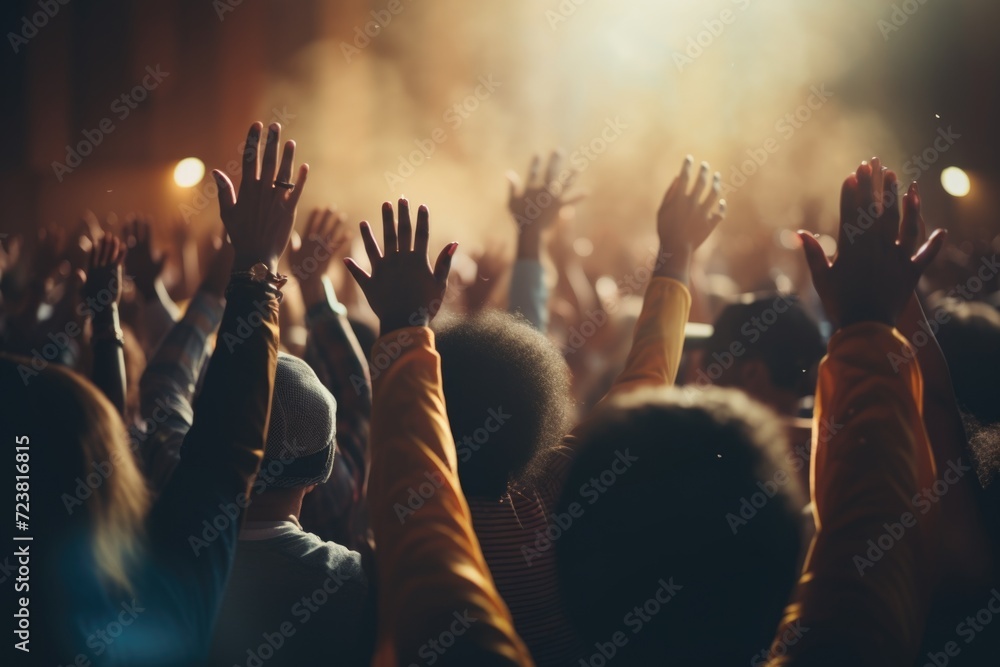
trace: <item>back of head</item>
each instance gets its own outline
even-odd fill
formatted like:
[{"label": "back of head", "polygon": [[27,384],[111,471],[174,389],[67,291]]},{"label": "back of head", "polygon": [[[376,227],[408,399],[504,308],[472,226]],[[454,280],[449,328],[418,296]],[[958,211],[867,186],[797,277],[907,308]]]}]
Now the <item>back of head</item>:
[{"label": "back of head", "polygon": [[941,323],[936,335],[948,363],[956,396],[963,409],[970,413],[982,424],[1000,423],[1000,384],[996,375],[1000,367],[1000,313],[989,304],[978,302],[965,302],[955,299],[945,298],[931,301],[928,319]]},{"label": "back of head", "polygon": [[99,605],[103,598],[130,590],[150,498],[145,483],[132,455],[123,422],[111,403],[88,380],[54,363],[37,370],[30,359],[0,354],[0,391],[4,404],[0,433],[18,467],[17,473],[25,476],[26,507],[31,505],[25,533],[32,537],[32,604],[49,611],[31,620],[44,626],[35,630],[53,644],[47,649],[57,653],[72,636],[74,614],[87,614],[86,605]]},{"label": "back of head", "polygon": [[535,464],[542,452],[559,443],[566,433],[571,407],[568,369],[559,351],[547,338],[521,319],[499,311],[484,311],[476,315],[446,323],[436,334],[436,344],[441,357],[444,395],[452,431],[458,450],[460,481],[467,496],[500,498],[506,491],[508,483],[529,483],[537,471]]},{"label": "back of head", "polygon": [[276,369],[271,411],[263,461],[254,487],[255,491],[298,489],[325,482],[329,477],[333,466],[335,446],[336,400],[321,382],[314,371],[304,360],[280,351]]},{"label": "back of head", "polygon": [[941,324],[936,335],[948,365],[956,398],[962,410],[970,450],[980,484],[986,490],[980,500],[995,547],[1000,544],[1000,388],[996,377],[1000,364],[1000,313],[990,304],[979,302],[966,302],[950,298],[930,299],[927,315],[929,321]]},{"label": "back of head", "polygon": [[815,385],[815,377],[809,372],[825,353],[825,345],[818,326],[793,297],[782,295],[770,295],[745,303],[731,304],[723,309],[713,326],[713,332],[705,347],[702,372],[714,383],[724,386],[739,386],[747,390],[740,378],[739,365],[750,360],[760,360],[767,369],[771,385],[778,390],[800,397],[810,394]]},{"label": "back of head", "polygon": [[680,664],[729,665],[748,662],[769,644],[796,580],[802,540],[801,490],[792,471],[783,463],[784,435],[776,416],[738,391],[707,387],[647,390],[619,398],[592,417],[582,431],[578,451],[556,513],[564,528],[556,543],[560,588],[567,614],[583,636],[610,642],[617,632],[626,641],[617,651],[616,665]]}]

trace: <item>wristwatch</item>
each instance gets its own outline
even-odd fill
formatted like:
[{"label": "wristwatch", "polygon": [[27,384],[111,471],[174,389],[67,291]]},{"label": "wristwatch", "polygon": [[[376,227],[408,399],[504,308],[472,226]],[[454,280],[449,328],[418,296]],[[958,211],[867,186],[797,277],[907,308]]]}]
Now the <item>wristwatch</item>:
[{"label": "wristwatch", "polygon": [[[246,271],[235,271],[230,275],[234,279],[246,279],[252,282],[266,282],[268,277],[272,275],[267,265],[262,262],[258,262],[251,267]],[[275,280],[273,282],[277,280],[279,276],[273,276]]]},{"label": "wristwatch", "polygon": [[245,282],[249,282],[265,286],[267,290],[273,293],[281,303],[283,295],[280,290],[287,281],[287,275],[275,274],[271,272],[267,265],[262,262],[258,262],[245,271],[233,271],[230,277],[230,286],[226,289],[227,296],[233,283]]}]

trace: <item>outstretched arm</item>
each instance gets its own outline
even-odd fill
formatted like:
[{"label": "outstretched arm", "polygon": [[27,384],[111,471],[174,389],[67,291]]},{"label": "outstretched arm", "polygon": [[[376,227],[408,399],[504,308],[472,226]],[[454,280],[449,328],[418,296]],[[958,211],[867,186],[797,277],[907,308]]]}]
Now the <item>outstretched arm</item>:
[{"label": "outstretched arm", "polygon": [[212,172],[219,187],[220,213],[232,242],[235,256],[217,348],[208,366],[204,387],[195,404],[193,424],[184,441],[178,466],[157,502],[150,518],[151,553],[160,574],[152,585],[157,588],[153,597],[174,607],[170,618],[202,658],[207,651],[218,606],[224,591],[250,486],[263,456],[277,360],[279,290],[283,282],[275,273],[279,258],[287,244],[294,219],[296,205],[306,178],[307,166],[300,167],[294,190],[278,186],[291,180],[294,142],[285,144],[280,167],[276,167],[280,126],[271,125],[259,171],[257,159],[262,125],[256,122],[249,131],[238,199],[228,178],[219,171]]},{"label": "outstretched arm", "polygon": [[[904,200],[901,221],[895,173],[865,162],[844,183],[841,198],[841,224],[837,258],[831,265],[815,237],[800,231],[813,281],[836,332],[830,341],[828,355],[821,364],[813,431],[812,492],[816,532],[796,591],[772,647],[772,665],[911,664],[919,647],[935,577],[938,505],[920,495],[935,485],[935,465],[921,416],[922,380],[918,364],[894,369],[890,354],[901,347],[912,353],[906,340],[893,328],[924,269],[945,241],[940,231],[918,251],[916,228],[918,214],[913,187]],[[791,645],[781,639],[796,625],[810,629]]]},{"label": "outstretched arm", "polygon": [[293,274],[297,277],[307,311],[308,338],[304,357],[334,397],[337,403],[336,454],[330,479],[305,497],[300,518],[303,526],[322,537],[359,551],[368,550],[365,498],[365,488],[369,467],[368,439],[371,410],[371,386],[368,364],[346,314],[346,308],[338,301],[327,273],[332,260],[347,241],[340,216],[330,209],[316,209],[311,213],[302,238],[297,247],[294,240],[290,260]]},{"label": "outstretched arm", "polygon": [[155,491],[161,490],[166,484],[179,461],[181,444],[193,421],[193,405],[195,390],[210,355],[209,340],[219,327],[225,304],[224,294],[232,270],[233,248],[223,238],[222,246],[213,259],[209,270],[183,316],[171,329],[147,364],[140,382],[141,411],[146,430],[133,432],[134,446],[142,459],[147,478]]},{"label": "outstretched arm", "polygon": [[605,399],[640,387],[673,385],[678,371],[691,299],[688,285],[692,255],[725,216],[725,201],[719,199],[721,181],[718,172],[709,180],[709,163],[702,162],[692,186],[693,157],[689,156],[684,161],[681,171],[668,188],[657,214],[657,231],[659,239],[659,249],[653,266],[646,268],[652,271],[652,278],[647,288],[641,313],[635,327],[632,346],[624,369],[615,381]]},{"label": "outstretched arm", "polygon": [[548,327],[548,290],[544,280],[544,271],[541,263],[542,235],[558,220],[562,208],[579,200],[583,196],[567,197],[567,191],[572,183],[575,172],[560,170],[562,158],[560,153],[552,152],[543,180],[539,175],[541,162],[537,154],[532,160],[523,190],[519,178],[515,172],[507,173],[510,186],[508,208],[518,227],[517,254],[510,286],[509,312],[522,314],[535,328],[544,333]]},{"label": "outstretched arm", "polygon": [[96,242],[92,250],[84,291],[93,326],[91,342],[93,352],[92,381],[109,399],[119,412],[124,415],[125,407],[126,385],[123,333],[120,326],[118,308],[122,293],[122,264],[125,254],[124,245],[115,237],[107,235]]},{"label": "outstretched arm", "polygon": [[[514,629],[510,613],[496,589],[474,531],[470,511],[459,485],[456,450],[445,409],[440,363],[429,324],[439,308],[446,290],[454,242],[442,250],[433,269],[427,261],[428,211],[420,206],[414,230],[406,200],[400,200],[398,231],[391,204],[383,204],[384,256],[365,221],[360,228],[373,270],[369,276],[352,259],[346,262],[381,321],[381,341],[396,354],[375,380],[371,439],[372,463],[369,500],[373,533],[378,544],[379,636],[373,665],[384,667],[421,662],[430,642],[448,628],[456,628],[457,642],[439,658],[440,665],[533,665],[531,657]],[[409,491],[429,483],[436,489],[416,511],[407,505]]]},{"label": "outstretched arm", "polygon": [[[925,314],[916,293],[913,293],[901,315],[897,327],[910,343],[917,356],[906,355],[904,349],[898,349],[891,359],[894,368],[917,362],[924,379],[923,406],[924,422],[932,447],[937,468],[944,471],[954,466],[964,469],[972,464],[963,421],[954,392],[949,367],[935,336],[939,323],[940,311],[929,318]],[[963,475],[941,500],[943,518],[940,561],[942,578],[941,586],[950,592],[962,592],[979,587],[991,578],[992,558],[977,495],[980,491],[975,475]],[[923,243],[926,238],[926,229],[921,214],[921,202],[918,189],[914,186],[912,196],[917,220],[917,244]]]},{"label": "outstretched arm", "polygon": [[180,316],[179,309],[170,297],[160,276],[167,259],[165,254],[157,254],[149,219],[139,216],[126,223],[124,239],[129,249],[125,267],[127,273],[132,279],[142,304],[142,346],[148,357],[153,354]]}]

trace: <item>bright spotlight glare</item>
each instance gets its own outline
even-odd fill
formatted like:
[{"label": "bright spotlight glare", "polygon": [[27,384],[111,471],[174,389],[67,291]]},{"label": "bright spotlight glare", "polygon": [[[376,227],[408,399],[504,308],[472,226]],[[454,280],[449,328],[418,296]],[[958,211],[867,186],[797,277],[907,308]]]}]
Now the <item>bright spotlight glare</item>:
[{"label": "bright spotlight glare", "polygon": [[948,167],[941,172],[941,182],[944,189],[947,193],[955,197],[963,197],[969,194],[971,187],[971,182],[969,176],[961,169],[957,167]]},{"label": "bright spotlight glare", "polygon": [[176,184],[181,187],[186,188],[192,187],[198,184],[204,176],[205,172],[205,165],[199,158],[189,157],[178,162],[174,170],[174,179]]}]

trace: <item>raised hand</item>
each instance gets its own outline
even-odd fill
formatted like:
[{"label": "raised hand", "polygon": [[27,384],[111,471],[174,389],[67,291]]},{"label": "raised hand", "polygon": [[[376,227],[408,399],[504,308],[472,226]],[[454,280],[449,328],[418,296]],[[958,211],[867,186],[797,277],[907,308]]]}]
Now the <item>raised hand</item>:
[{"label": "raised hand", "polygon": [[242,174],[238,197],[228,176],[220,170],[212,170],[218,187],[221,216],[235,251],[234,270],[245,271],[258,263],[264,263],[272,274],[276,272],[279,259],[287,245],[294,222],[297,205],[308,175],[308,165],[304,164],[299,167],[296,183],[291,183],[295,146],[295,141],[287,141],[283,148],[280,165],[277,160],[281,126],[274,122],[269,128],[262,159],[258,160],[262,124],[255,121],[248,133],[243,157]]},{"label": "raised hand", "polygon": [[383,256],[367,220],[360,223],[361,236],[372,267],[370,276],[353,259],[345,258],[345,264],[361,288],[373,310],[381,322],[381,335],[409,326],[427,326],[440,308],[446,291],[452,258],[458,245],[450,242],[439,254],[433,269],[428,262],[429,216],[426,206],[419,206],[415,229],[411,223],[408,200],[399,199],[399,223],[397,228],[391,203],[385,202],[382,207],[382,214],[385,250]]},{"label": "raised hand", "polygon": [[814,284],[828,317],[837,328],[864,321],[874,321],[893,326],[911,296],[920,276],[944,245],[946,234],[944,230],[936,230],[926,242],[920,245],[923,233],[920,198],[916,182],[912,183],[903,199],[903,212],[900,216],[898,182],[895,173],[883,167],[877,157],[870,163],[864,162],[844,181],[841,194],[840,230],[836,257],[831,264],[818,242],[810,233],[799,231]]},{"label": "raised hand", "polygon": [[680,172],[674,179],[665,194],[657,214],[657,232],[660,244],[660,257],[655,275],[669,277],[686,283],[689,278],[691,258],[694,252],[706,239],[725,216],[726,202],[719,198],[721,187],[721,175],[716,171],[709,184],[709,164],[703,161],[692,186],[693,157],[689,155],[685,159]]},{"label": "raised hand", "polygon": [[122,264],[126,254],[126,245],[114,236],[106,235],[95,242],[91,251],[84,289],[84,293],[89,309],[98,314],[106,311],[110,305],[120,303],[123,289],[122,280]]},{"label": "raised hand", "polygon": [[332,260],[345,244],[349,237],[341,216],[330,208],[323,209],[317,208],[311,211],[302,238],[293,233],[292,246],[289,257],[293,273],[300,281],[319,280],[327,273]]},{"label": "raised hand", "polygon": [[536,155],[532,160],[523,190],[519,176],[514,172],[508,172],[507,177],[510,185],[508,203],[509,210],[519,226],[518,258],[539,258],[541,234],[555,223],[564,207],[583,199],[583,194],[569,196],[568,191],[576,175],[574,171],[561,171],[562,155],[555,150],[551,155],[543,179],[539,175],[542,160]]},{"label": "raised hand", "polygon": [[126,273],[131,277],[139,293],[147,300],[155,298],[156,282],[162,272],[167,256],[163,253],[157,253],[154,245],[150,222],[148,218],[137,216],[125,223],[123,237],[127,245],[128,251],[125,266]]}]

